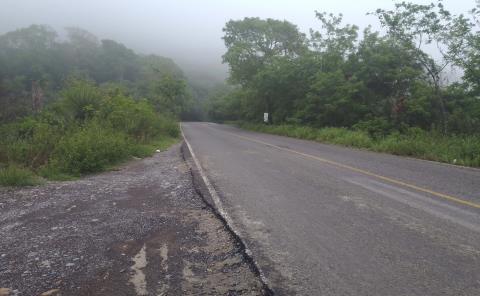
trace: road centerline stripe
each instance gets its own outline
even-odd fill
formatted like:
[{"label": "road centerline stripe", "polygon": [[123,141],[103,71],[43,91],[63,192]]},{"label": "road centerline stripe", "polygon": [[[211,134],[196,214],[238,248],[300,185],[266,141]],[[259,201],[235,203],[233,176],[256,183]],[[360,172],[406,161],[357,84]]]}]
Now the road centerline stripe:
[{"label": "road centerline stripe", "polygon": [[362,174],[370,176],[385,181],[415,190],[421,192],[427,193],[434,196],[469,207],[480,209],[480,204],[460,198],[421,187],[398,180],[371,172],[369,171],[354,167],[324,158],[301,152],[288,148],[282,147],[266,142],[252,138],[240,135],[234,134],[234,133],[222,130],[222,131],[230,134],[238,138],[265,145],[274,148],[302,156],[308,158],[312,159],[338,167]]}]

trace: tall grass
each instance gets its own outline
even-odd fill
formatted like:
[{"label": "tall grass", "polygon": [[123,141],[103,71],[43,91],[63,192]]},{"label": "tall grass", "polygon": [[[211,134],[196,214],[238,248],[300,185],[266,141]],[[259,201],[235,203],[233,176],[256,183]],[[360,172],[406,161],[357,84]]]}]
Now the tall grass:
[{"label": "tall grass", "polygon": [[267,125],[241,122],[235,124],[240,127],[249,130],[321,142],[365,149],[398,155],[407,156],[423,159],[473,167],[480,167],[480,136],[445,136],[435,133],[430,133],[417,128],[413,128],[404,133],[395,132],[385,136],[379,137],[371,137],[368,132],[360,130],[352,130],[344,128],[316,128],[292,125]]},{"label": "tall grass", "polygon": [[41,183],[40,179],[31,171],[27,169],[12,165],[8,166],[0,169],[0,186],[31,186],[36,185]]}]

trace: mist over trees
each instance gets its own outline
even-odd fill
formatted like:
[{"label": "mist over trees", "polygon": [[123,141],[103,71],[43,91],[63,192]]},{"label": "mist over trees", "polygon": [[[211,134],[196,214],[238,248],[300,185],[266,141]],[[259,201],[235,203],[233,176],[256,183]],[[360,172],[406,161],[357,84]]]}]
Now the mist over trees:
[{"label": "mist over trees", "polygon": [[66,28],[67,39],[63,41],[59,39],[57,32],[47,26],[33,25],[27,28],[18,29],[0,36],[0,110],[0,122],[10,121],[32,113],[32,90],[37,89],[42,106],[47,105],[58,98],[58,90],[62,88],[69,79],[74,78],[89,80],[105,87],[115,82],[116,87],[138,99],[147,98],[160,112],[168,112],[177,117],[192,113],[194,90],[187,84],[186,79],[181,69],[170,59],[154,55],[139,55],[122,44],[112,40],[98,40],[96,36],[82,29],[73,27]]},{"label": "mist over trees", "polygon": [[[406,132],[412,127],[443,134],[478,134],[480,130],[479,53],[478,8],[463,15],[452,15],[440,2],[424,5],[403,2],[396,4],[393,10],[379,9],[370,13],[378,17],[385,33],[376,32],[370,27],[360,33],[356,25],[345,24],[342,15],[338,15],[316,12],[319,28],[311,31],[308,37],[292,23],[270,19],[248,18],[228,22],[224,28],[224,40],[227,50],[223,57],[230,70],[230,90],[213,93],[207,108],[208,115],[214,120],[243,120],[255,122],[262,121],[264,112],[270,113],[271,123],[305,125],[315,127],[341,127],[365,130],[377,135],[386,135],[395,131]],[[448,83],[448,73],[453,65],[462,75],[462,80]]]}]

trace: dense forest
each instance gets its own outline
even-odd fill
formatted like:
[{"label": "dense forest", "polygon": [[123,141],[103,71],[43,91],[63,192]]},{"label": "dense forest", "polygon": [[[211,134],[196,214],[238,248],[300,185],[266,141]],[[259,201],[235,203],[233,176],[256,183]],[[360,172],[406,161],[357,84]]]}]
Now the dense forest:
[{"label": "dense forest", "polygon": [[99,40],[89,32],[78,28],[67,28],[63,41],[54,30],[46,26],[33,25],[0,36],[0,156],[0,183],[7,185],[35,183],[39,181],[38,175],[51,179],[64,179],[102,170],[133,156],[145,156],[173,141],[178,135],[178,119],[196,117],[198,112],[194,107],[197,90],[191,87],[180,69],[172,60],[154,55],[139,55],[121,44],[112,40]]},{"label": "dense forest", "polygon": [[[224,28],[224,40],[227,50],[223,57],[230,70],[229,84],[213,92],[208,102],[207,111],[210,118],[217,121],[242,121],[245,127],[258,130],[394,153],[469,165],[480,166],[480,34],[478,30],[480,12],[479,7],[463,15],[453,15],[440,2],[424,5],[401,2],[392,10],[379,9],[369,14],[377,17],[382,27],[382,32],[376,32],[370,26],[360,33],[357,25],[345,24],[341,15],[315,12],[320,25],[318,30],[311,30],[309,36],[300,32],[296,25],[289,22],[271,19],[250,18],[229,21]],[[269,125],[254,124],[262,121],[264,112],[269,113]]]}]

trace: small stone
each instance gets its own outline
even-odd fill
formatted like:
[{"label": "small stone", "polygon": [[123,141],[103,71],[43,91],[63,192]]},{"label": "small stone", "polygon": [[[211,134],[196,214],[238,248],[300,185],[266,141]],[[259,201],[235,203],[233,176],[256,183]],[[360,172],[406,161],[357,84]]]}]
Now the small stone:
[{"label": "small stone", "polygon": [[91,222],[98,222],[100,220],[98,219],[92,219]]},{"label": "small stone", "polygon": [[4,257],[6,257],[6,254],[1,254],[2,259]]},{"label": "small stone", "polygon": [[161,152],[161,150],[157,149],[156,151],[157,153]]},{"label": "small stone", "polygon": [[6,296],[10,295],[11,290],[8,288],[0,288],[0,296]]},{"label": "small stone", "polygon": [[71,267],[75,265],[74,263],[68,263],[67,262],[66,267]]},{"label": "small stone", "polygon": [[45,260],[41,262],[40,265],[41,267],[50,268],[51,266],[51,264],[49,260]]},{"label": "small stone", "polygon": [[59,289],[51,289],[51,290],[44,292],[41,294],[39,295],[42,296],[49,296],[58,295],[60,291]]}]

